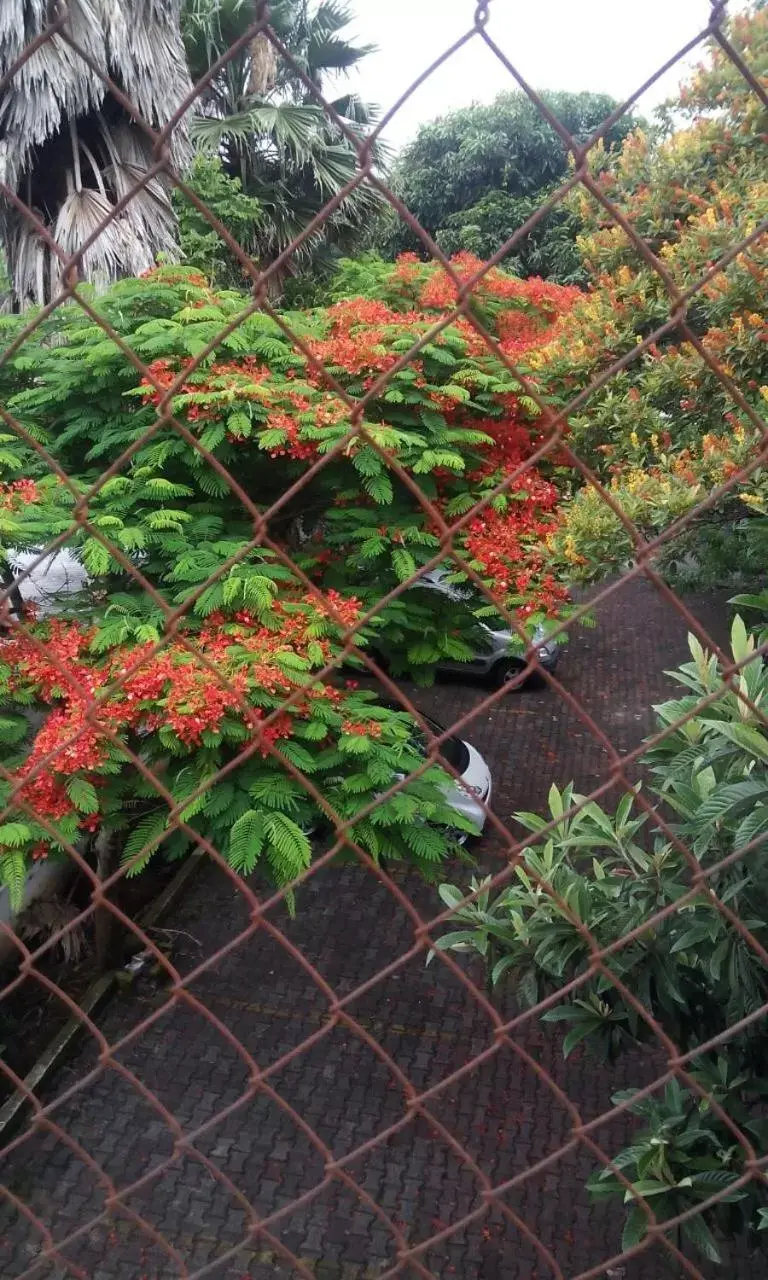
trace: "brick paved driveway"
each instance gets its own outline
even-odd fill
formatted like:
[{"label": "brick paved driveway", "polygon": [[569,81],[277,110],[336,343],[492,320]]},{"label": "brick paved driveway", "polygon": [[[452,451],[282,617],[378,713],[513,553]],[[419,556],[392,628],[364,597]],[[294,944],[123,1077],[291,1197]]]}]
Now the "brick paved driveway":
[{"label": "brick paved driveway", "polygon": [[[146,1181],[128,1202],[164,1235],[189,1267],[216,1278],[273,1277],[292,1273],[262,1241],[232,1254],[245,1234],[246,1214],[232,1187],[239,1188],[261,1215],[272,1212],[321,1183],[324,1164],[317,1150],[273,1099],[248,1096],[248,1067],[229,1041],[196,1011],[181,1006],[162,1016],[118,1057],[189,1132],[229,1106],[229,1114],[197,1140],[195,1147],[232,1181],[227,1189],[193,1153],[182,1151],[168,1173]],[[576,1149],[511,1191],[507,1201],[550,1249],[561,1269],[557,1271],[497,1212],[455,1235],[423,1259],[435,1276],[515,1280],[575,1274],[600,1262],[619,1246],[616,1208],[590,1206],[582,1187],[592,1159]],[[578,632],[563,662],[561,676],[621,751],[632,748],[650,727],[649,706],[671,689],[663,671],[685,658],[685,627],[651,588],[639,582],[625,589],[602,609],[599,629]],[[93,1280],[162,1280],[181,1274],[178,1265],[117,1210],[108,1226],[86,1227],[104,1205],[104,1189],[87,1165],[51,1136],[34,1133],[8,1161],[3,1178],[60,1240],[85,1227],[62,1251]],[[555,1151],[568,1137],[569,1119],[547,1086],[505,1047],[460,1083],[433,1096],[433,1114],[455,1134],[494,1182],[505,1181]],[[491,1042],[488,1020],[445,969],[416,959],[371,988],[349,1011],[379,1040],[418,1089],[436,1085]],[[589,788],[605,769],[606,757],[571,710],[547,690],[511,696],[466,731],[494,768],[496,812],[507,820],[516,808],[542,806],[551,779]],[[326,1022],[326,999],[294,960],[260,930],[206,972],[192,988],[262,1066],[277,1059]],[[352,868],[321,873],[301,893],[297,920],[278,922],[340,995],[409,949],[413,926],[392,897],[364,873]],[[357,1037],[339,1026],[270,1079],[280,1096],[295,1106],[337,1158],[404,1116],[402,1093],[389,1071]],[[356,1161],[349,1171],[413,1240],[423,1239],[480,1203],[476,1175],[419,1119]],[[173,1147],[162,1117],[127,1076],[107,1067],[56,1109],[56,1117],[121,1187],[151,1172]],[[277,1232],[319,1278],[338,1280],[374,1276],[395,1258],[388,1231],[351,1191],[334,1184],[282,1219]],[[238,934],[248,920],[241,897],[214,867],[198,875],[176,920],[174,961],[186,972]],[[605,1108],[612,1091],[643,1080],[646,1062],[624,1060],[611,1072],[577,1051],[565,1064],[553,1033],[530,1023],[518,1041],[565,1088],[587,1118]],[[6,1207],[0,1221],[0,1273],[7,1278],[30,1275],[47,1280],[68,1274],[59,1264],[34,1263],[41,1239],[25,1219]],[[168,998],[149,978],[108,1007],[99,1024],[112,1043]],[[482,700],[484,690],[451,683],[417,696],[423,707],[447,724]],[[97,1065],[96,1050],[88,1047],[64,1068],[48,1093],[57,1097]],[[667,1274],[662,1256],[649,1254],[616,1275],[648,1280]],[[703,623],[723,638],[726,616],[721,600],[696,605]],[[426,911],[435,908],[434,893],[417,883],[403,881],[415,903]],[[598,1135],[609,1148],[624,1141],[618,1130]],[[735,1264],[731,1273],[747,1277],[749,1268]]]}]

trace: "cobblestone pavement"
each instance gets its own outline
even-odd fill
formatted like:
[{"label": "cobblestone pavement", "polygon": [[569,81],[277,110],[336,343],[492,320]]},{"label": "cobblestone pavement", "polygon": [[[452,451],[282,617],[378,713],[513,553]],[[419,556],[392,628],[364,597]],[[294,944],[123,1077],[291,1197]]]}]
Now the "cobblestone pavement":
[{"label": "cobblestone pavement", "polygon": [[[247,1095],[249,1072],[243,1058],[200,1013],[178,1004],[118,1056],[189,1132],[229,1105],[228,1117],[207,1131],[196,1146],[265,1215],[322,1183],[323,1161],[308,1137],[272,1099]],[[498,1211],[447,1239],[423,1259],[436,1278],[530,1280],[554,1275],[573,1276],[608,1257],[618,1246],[621,1214],[615,1206],[590,1206],[582,1185],[594,1165],[589,1153],[576,1148],[510,1193],[508,1202],[551,1250],[562,1270],[556,1272]],[[561,676],[621,751],[633,748],[650,727],[650,706],[672,688],[663,672],[685,658],[685,626],[650,586],[637,582],[612,598],[601,610],[599,628],[579,630],[562,662]],[[178,1265],[118,1210],[106,1226],[86,1227],[104,1205],[104,1189],[84,1163],[49,1135],[34,1133],[7,1161],[3,1179],[41,1218],[57,1241],[85,1227],[62,1251],[92,1280],[165,1280],[181,1273]],[[550,1089],[510,1050],[503,1048],[455,1087],[434,1095],[432,1109],[496,1183],[513,1177],[568,1141],[569,1119]],[[418,1089],[435,1085],[492,1042],[487,1018],[445,967],[416,959],[372,987],[349,1011],[375,1035]],[[512,695],[465,731],[494,768],[496,813],[507,820],[515,809],[541,807],[551,780],[587,788],[603,774],[607,760],[586,729],[550,689]],[[327,1001],[303,969],[261,930],[218,962],[192,988],[262,1066],[273,1061],[325,1024]],[[413,926],[391,895],[362,871],[351,868],[322,872],[300,892],[297,919],[278,921],[338,994],[346,992],[410,948]],[[232,1253],[247,1231],[243,1205],[192,1151],[182,1151],[168,1173],[148,1181],[129,1200],[180,1254],[190,1271],[203,1267],[218,1280],[260,1280],[294,1273],[260,1241]],[[337,1027],[270,1079],[280,1096],[295,1107],[337,1158],[404,1116],[403,1094],[386,1067],[353,1033]],[[424,1239],[480,1203],[476,1176],[424,1122],[416,1119],[356,1162],[350,1172],[412,1240]],[[172,1151],[172,1138],[160,1114],[124,1074],[104,1067],[82,1091],[57,1107],[56,1117],[121,1187],[148,1173]],[[320,1280],[359,1280],[377,1275],[395,1256],[389,1232],[352,1192],[335,1183],[281,1220],[280,1236]],[[247,923],[242,898],[216,867],[198,874],[173,924],[174,962],[185,972],[233,938]],[[519,1032],[519,1042],[566,1090],[587,1118],[605,1109],[612,1091],[647,1079],[648,1061],[624,1058],[615,1069],[603,1068],[579,1050],[564,1063],[558,1037],[533,1021]],[[22,1274],[45,1280],[70,1274],[59,1264],[35,1261],[41,1241],[32,1225],[7,1207],[0,1218],[0,1273],[9,1280]],[[168,998],[149,978],[108,1006],[99,1024],[114,1043]],[[453,682],[418,695],[419,704],[447,724],[483,699],[484,689]],[[95,1048],[85,1047],[58,1075],[47,1096],[59,1096],[98,1064]],[[653,1280],[668,1273],[662,1254],[650,1253],[613,1274],[631,1280]],[[697,605],[699,616],[722,640],[727,620],[722,600]],[[411,880],[402,881],[421,910],[435,910],[435,892]],[[621,1127],[598,1135],[613,1151],[626,1139]],[[732,1275],[751,1275],[746,1264],[733,1264]]]}]

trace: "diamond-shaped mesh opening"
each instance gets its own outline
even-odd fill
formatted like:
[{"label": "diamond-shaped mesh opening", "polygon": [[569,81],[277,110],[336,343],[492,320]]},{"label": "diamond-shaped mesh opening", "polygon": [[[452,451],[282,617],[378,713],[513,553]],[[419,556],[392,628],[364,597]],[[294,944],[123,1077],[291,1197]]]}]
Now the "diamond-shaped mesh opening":
[{"label": "diamond-shaped mesh opening", "polygon": [[[3,224],[16,217],[39,261],[27,291],[41,305],[2,330],[0,417],[37,479],[2,488],[3,541],[16,557],[0,599],[12,694],[27,682],[46,710],[20,729],[28,756],[1,761],[0,868],[14,911],[1,926],[15,959],[0,989],[12,1044],[0,1065],[8,1101],[0,1117],[6,1162],[0,1247],[7,1276],[541,1276],[707,1275],[733,1231],[735,1206],[753,1197],[752,1230],[766,1224],[764,1102],[752,1079],[733,1082],[727,1054],[759,1055],[768,953],[749,878],[763,849],[761,768],[768,756],[761,669],[766,640],[727,635],[725,593],[693,597],[668,585],[696,569],[703,524],[739,539],[744,506],[758,510],[768,437],[759,399],[765,316],[745,302],[734,319],[719,298],[753,298],[765,248],[765,182],[758,173],[742,208],[712,181],[709,202],[675,192],[689,240],[664,246],[646,190],[641,142],[624,148],[629,195],[603,169],[602,139],[652,88],[710,38],[718,103],[735,94],[732,128],[744,149],[764,144],[765,75],[741,19],[730,27],[721,2],[679,50],[662,48],[644,83],[589,136],[573,136],[494,34],[493,5],[481,2],[451,46],[425,49],[423,73],[375,125],[356,126],[294,53],[278,11],[257,0],[248,24],[223,42],[218,63],[194,85],[181,61],[161,112],[145,79],[118,74],[110,51],[129,8],[141,36],[151,6],[114,4],[108,38],[73,2],[0,35],[10,145],[0,188]],[[504,71],[571,155],[572,169],[486,262],[446,256],[386,179],[378,146],[396,112],[431,77],[450,75],[469,49]],[[251,77],[290,75],[295,98],[332,132],[345,168],[336,190],[264,266],[244,221],[233,235],[188,179],[190,108],[218,147],[215,74],[235,74],[247,49]],[[393,267],[409,307],[339,302],[324,319],[279,305],[280,290],[349,199],[391,206],[421,252]],[[56,124],[58,142],[73,148],[69,214],[90,199],[91,227],[76,243],[50,221],[39,178],[24,185],[23,100],[41,90],[41,59],[52,50],[86,104],[102,103],[100,145],[130,127],[135,152],[111,159],[115,200],[81,184],[97,135]],[[540,376],[554,294],[543,284],[533,322],[505,269],[552,216],[581,201],[611,282],[564,305],[565,352]],[[95,251],[171,192],[250,294],[215,291],[203,277],[135,260],[116,292],[89,289]],[[441,603],[458,578],[517,640],[467,682],[458,632],[442,639],[455,670],[420,688]],[[670,763],[660,806],[645,781],[685,739],[690,757],[719,715],[723,750],[751,751],[753,763],[719,802],[714,769],[697,771],[698,825],[679,824],[690,798]],[[570,533],[561,551],[583,580],[569,612],[541,552],[561,536],[553,516],[558,470],[590,518],[611,531],[591,565]],[[495,458],[451,503],[439,481],[465,468],[451,453],[449,426],[476,431],[525,406],[526,443]],[[103,362],[90,388],[98,444],[82,459],[44,397],[57,385],[64,414],[87,352]],[[18,915],[27,871],[39,874],[52,840],[80,877],[57,913]],[[142,897],[140,869],[194,855],[201,866],[171,919],[157,920]],[[567,825],[593,857],[593,890],[610,848],[613,900],[597,916],[554,856]],[[361,508],[360,565],[389,546],[393,568],[350,600],[334,586],[351,507]],[[556,670],[520,603],[534,580],[568,649]],[[96,948],[102,968],[118,967],[118,1001],[103,1012],[78,953]],[[62,1041],[87,1039],[57,1071],[32,1069],[52,1013]],[[680,990],[674,965],[715,939],[707,990]],[[418,633],[382,650],[424,593],[424,573],[438,575]],[[449,820],[475,800],[484,841],[464,848]],[[649,866],[674,868],[674,892],[643,897]],[[686,633],[717,656],[710,665],[695,645],[685,696],[670,674],[687,660]],[[758,1232],[731,1249],[733,1273],[752,1275]],[[142,313],[140,269],[164,292],[162,316]],[[637,448],[635,467],[610,469],[617,429]],[[605,815],[632,793],[636,818],[617,835]],[[697,440],[696,416],[717,406],[725,427]],[[643,420],[634,377],[659,367]],[[416,442],[402,410],[427,391]],[[36,537],[13,519],[47,501]],[[107,571],[120,574],[122,591],[104,614]],[[597,1066],[588,1045],[599,1023],[608,1060]],[[679,383],[665,391],[662,352],[675,358]],[[477,783],[478,752],[493,761],[492,786]],[[623,1233],[606,1186],[629,1207]],[[207,758],[202,770],[184,769],[191,745]],[[533,900],[547,929],[525,933]],[[672,409],[685,447],[671,458]],[[448,884],[441,901],[416,868]],[[617,319],[642,311],[643,325],[622,331]],[[732,811],[741,819],[730,844],[722,832]],[[398,499],[397,530],[379,515]],[[683,147],[668,182],[686,178]],[[508,514],[530,502],[529,528]],[[729,356],[735,334],[752,364]],[[140,510],[124,501],[139,477]],[[653,515],[663,497],[676,519]]]}]

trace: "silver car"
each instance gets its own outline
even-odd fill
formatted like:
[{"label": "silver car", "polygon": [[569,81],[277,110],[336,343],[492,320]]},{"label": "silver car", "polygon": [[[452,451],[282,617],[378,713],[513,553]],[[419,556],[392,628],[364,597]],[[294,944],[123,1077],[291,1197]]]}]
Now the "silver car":
[{"label": "silver car", "polygon": [[[475,655],[467,661],[442,660],[437,669],[462,674],[474,674],[491,680],[496,687],[501,687],[521,672],[527,664],[521,652],[522,645],[519,636],[510,629],[490,627],[476,618],[479,640]],[[470,585],[450,583],[448,571],[440,566],[424,573],[414,585],[438,592],[454,601],[466,603],[468,607],[479,602],[477,594]],[[544,629],[539,627],[532,637],[539,663],[549,672],[554,672],[558,663],[561,647],[556,641],[548,638]],[[535,679],[535,672],[528,678]]]}]

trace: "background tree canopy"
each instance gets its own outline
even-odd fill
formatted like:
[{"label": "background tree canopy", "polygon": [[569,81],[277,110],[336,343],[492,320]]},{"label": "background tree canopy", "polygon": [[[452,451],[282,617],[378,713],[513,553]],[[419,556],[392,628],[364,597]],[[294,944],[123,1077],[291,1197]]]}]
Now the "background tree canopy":
[{"label": "background tree canopy", "polygon": [[[768,391],[768,331],[765,300],[768,265],[768,238],[763,232],[695,293],[686,318],[687,330],[670,331],[597,392],[569,421],[573,449],[595,468],[625,512],[649,536],[659,535],[708,496],[712,505],[659,549],[656,565],[679,590],[764,585],[768,551],[768,476],[762,464],[740,486],[724,488],[716,503],[711,496],[745,465],[765,462],[764,428]],[[716,46],[670,105],[685,126],[661,139],[635,133],[616,156],[593,156],[601,185],[656,254],[679,289],[691,288],[734,245],[763,225],[768,211],[766,107]],[[584,190],[569,200],[584,229],[578,243],[592,287],[564,319],[552,343],[533,354],[551,395],[569,397],[649,336],[669,316],[669,291],[624,233]],[[584,485],[567,505],[559,545],[575,576],[596,580],[626,565],[634,556],[630,537],[594,489]],[[768,72],[768,9],[763,5],[732,20],[728,37],[760,76]],[[712,365],[713,360],[740,387],[737,400]]]},{"label": "background tree canopy", "polygon": [[[399,159],[393,171],[394,188],[428,233],[450,254],[465,250],[487,258],[534,212],[568,172],[568,154],[560,138],[522,91],[501,94],[489,105],[472,105],[424,125]],[[506,265],[522,275],[537,274],[571,284],[583,280],[582,264],[574,242],[580,225],[572,211],[557,209],[527,237]],[[591,93],[544,92],[542,98],[576,139],[585,141],[617,105],[608,95]],[[379,247],[384,253],[424,249],[415,235],[395,217],[385,219],[379,231]],[[627,114],[609,130],[605,141],[610,149],[617,147],[638,123]]]}]

